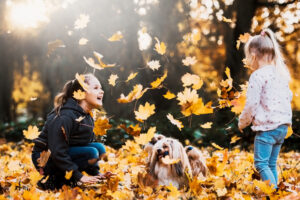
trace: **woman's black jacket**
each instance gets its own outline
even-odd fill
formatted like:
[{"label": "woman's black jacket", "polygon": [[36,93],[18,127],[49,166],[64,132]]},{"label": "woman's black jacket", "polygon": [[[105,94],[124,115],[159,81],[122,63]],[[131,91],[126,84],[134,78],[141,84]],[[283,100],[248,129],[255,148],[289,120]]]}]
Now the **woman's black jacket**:
[{"label": "woman's black jacket", "polygon": [[[82,109],[74,98],[69,98],[65,104],[61,108],[58,115],[54,110],[48,114],[46,122],[43,128],[41,133],[38,138],[34,140],[35,145],[34,146],[33,151],[41,152],[49,149],[51,152],[50,158],[59,169],[63,171],[69,171],[73,170],[73,177],[76,181],[80,180],[83,175],[78,169],[78,167],[71,159],[68,153],[69,146],[83,146],[94,141],[95,137],[93,131],[94,123],[93,118]],[[85,117],[81,121],[77,120],[80,117]]]}]

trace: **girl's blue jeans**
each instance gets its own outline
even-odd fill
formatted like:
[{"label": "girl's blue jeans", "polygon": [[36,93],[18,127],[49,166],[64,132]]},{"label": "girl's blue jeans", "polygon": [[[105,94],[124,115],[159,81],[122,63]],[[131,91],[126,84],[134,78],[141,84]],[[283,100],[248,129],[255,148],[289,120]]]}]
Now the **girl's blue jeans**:
[{"label": "girl's blue jeans", "polygon": [[276,166],[278,156],[285,137],[286,135],[288,126],[286,125],[282,125],[277,128],[273,130],[267,131],[262,131],[257,133],[255,137],[254,146],[254,163],[257,170],[258,170],[263,181],[268,180],[270,180],[270,184],[274,184],[274,188],[277,188],[278,176]]}]

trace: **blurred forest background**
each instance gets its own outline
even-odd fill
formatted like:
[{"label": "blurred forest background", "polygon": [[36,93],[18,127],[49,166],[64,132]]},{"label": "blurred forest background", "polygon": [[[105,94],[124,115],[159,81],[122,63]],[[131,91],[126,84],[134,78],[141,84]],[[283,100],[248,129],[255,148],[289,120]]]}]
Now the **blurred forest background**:
[{"label": "blurred forest background", "polygon": [[[165,68],[169,71],[163,87],[147,91],[137,102],[144,105],[146,101],[156,105],[155,114],[142,124],[144,129],[152,125],[156,126],[158,131],[166,135],[178,138],[183,142],[206,146],[213,142],[226,147],[231,147],[230,139],[234,134],[242,138],[235,144],[247,149],[252,142],[254,134],[249,129],[243,134],[239,133],[237,126],[238,114],[231,111],[230,105],[223,108],[220,104],[218,92],[221,80],[225,78],[225,68],[229,67],[235,91],[242,91],[240,85],[248,81],[249,71],[243,64],[243,45],[240,36],[246,33],[257,34],[264,28],[269,27],[274,31],[282,47],[282,51],[293,78],[290,86],[293,92],[293,135],[286,141],[283,150],[299,149],[300,117],[300,81],[299,77],[300,51],[300,2],[296,0],[87,0],[83,1],[75,0],[1,0],[0,5],[0,135],[2,143],[11,140],[17,141],[23,138],[22,131],[30,124],[35,124],[41,128],[46,115],[53,107],[53,99],[67,80],[74,79],[76,73],[94,72],[99,79],[105,92],[104,99],[104,108],[113,127],[102,140],[113,147],[120,147],[130,136],[117,126],[122,123],[128,125],[138,123],[133,112],[138,106],[136,102],[120,104],[117,100],[123,92],[126,96],[136,84],[141,84],[146,88],[150,83],[163,75]],[[169,100],[162,96],[169,90],[175,94],[184,90],[181,78],[186,73],[196,74],[205,82],[198,92],[205,102],[212,101],[214,113],[190,117],[182,116],[176,98]],[[95,71],[83,58],[93,57],[93,51],[102,53],[104,63],[116,63],[115,67]],[[165,118],[168,113],[181,120],[185,126],[180,130]],[[166,53],[160,56],[154,49],[157,38],[166,44]],[[147,62],[157,59],[162,67],[154,71],[149,68]],[[118,74],[116,86],[110,85],[108,81],[111,74]],[[139,72],[133,80],[126,81],[130,73]],[[200,127],[207,122],[212,122],[211,128]]]}]

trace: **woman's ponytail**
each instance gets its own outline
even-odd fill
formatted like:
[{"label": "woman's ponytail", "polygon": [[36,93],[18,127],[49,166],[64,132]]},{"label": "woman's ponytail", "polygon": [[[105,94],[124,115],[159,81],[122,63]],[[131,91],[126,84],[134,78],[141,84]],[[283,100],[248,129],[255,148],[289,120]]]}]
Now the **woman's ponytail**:
[{"label": "woman's ponytail", "polygon": [[289,71],[284,61],[284,59],[281,52],[280,47],[275,37],[275,35],[272,30],[268,29],[264,29],[261,33],[261,35],[267,35],[271,40],[273,44],[274,50],[274,55],[275,67],[281,75],[287,79],[289,82],[291,78]]}]

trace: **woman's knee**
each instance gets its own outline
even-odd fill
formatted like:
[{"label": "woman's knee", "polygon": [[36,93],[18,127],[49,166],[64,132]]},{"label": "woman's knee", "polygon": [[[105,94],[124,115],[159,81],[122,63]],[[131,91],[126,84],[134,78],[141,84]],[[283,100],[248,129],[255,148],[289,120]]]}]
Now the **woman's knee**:
[{"label": "woman's knee", "polygon": [[105,146],[101,143],[94,142],[96,143],[91,143],[90,145],[98,150],[99,156],[101,156],[101,155],[106,153]]},{"label": "woman's knee", "polygon": [[89,156],[89,160],[94,159],[98,159],[99,157],[99,153],[97,149],[92,147],[90,148],[89,149],[89,153],[88,151]]}]

